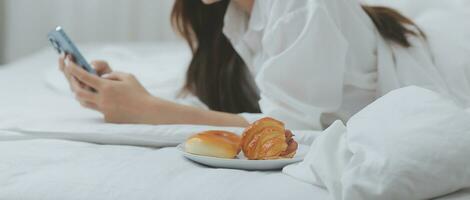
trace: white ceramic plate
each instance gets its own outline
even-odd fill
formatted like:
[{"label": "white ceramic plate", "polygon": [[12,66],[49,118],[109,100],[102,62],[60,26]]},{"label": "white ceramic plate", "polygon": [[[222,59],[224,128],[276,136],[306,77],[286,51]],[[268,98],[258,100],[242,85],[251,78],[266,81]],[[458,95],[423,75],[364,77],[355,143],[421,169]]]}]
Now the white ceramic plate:
[{"label": "white ceramic plate", "polygon": [[298,162],[302,161],[309,150],[309,146],[303,145],[299,145],[296,155],[290,159],[266,160],[249,160],[244,157],[242,152],[236,159],[228,159],[212,157],[197,155],[186,152],[185,149],[184,144],[181,144],[176,147],[185,157],[195,162],[205,165],[218,168],[240,169],[247,170],[273,170],[280,169],[287,165]]}]

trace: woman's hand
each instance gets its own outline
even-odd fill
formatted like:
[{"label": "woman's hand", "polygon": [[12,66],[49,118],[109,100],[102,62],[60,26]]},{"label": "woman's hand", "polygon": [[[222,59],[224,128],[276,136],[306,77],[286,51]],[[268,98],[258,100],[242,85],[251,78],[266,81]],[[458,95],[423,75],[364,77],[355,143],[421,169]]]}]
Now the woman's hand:
[{"label": "woman's hand", "polygon": [[119,72],[113,72],[106,62],[100,61],[93,63],[100,77],[87,72],[70,60],[66,60],[62,57],[59,63],[61,68],[70,84],[72,89],[81,105],[87,108],[93,109],[102,113],[106,122],[115,123],[144,124],[194,124],[224,126],[236,126],[245,127],[249,124],[245,119],[238,115],[207,110],[200,109],[167,101],[151,95],[146,90],[133,75]]},{"label": "woman's hand", "polygon": [[[81,83],[73,77],[65,70],[66,64],[66,63],[74,61],[70,55],[64,55],[66,56],[61,56],[59,59],[59,66],[60,70],[64,73],[64,75],[69,83],[70,87],[73,92],[78,88],[85,88],[86,86]],[[99,60],[95,60],[97,61],[92,61],[91,64],[95,69],[95,70],[99,76],[113,72],[112,71],[112,70],[108,63],[105,61]]]},{"label": "woman's hand", "polygon": [[[103,75],[100,77],[90,74],[74,63],[69,61],[64,63],[63,71],[69,81],[78,101],[85,107],[101,112],[104,115],[105,121],[112,123],[145,123],[148,118],[146,108],[152,104],[156,99],[149,94],[133,75],[119,72],[111,72],[110,67],[104,62],[94,63],[98,73]],[[94,90],[93,92],[90,88]]]}]

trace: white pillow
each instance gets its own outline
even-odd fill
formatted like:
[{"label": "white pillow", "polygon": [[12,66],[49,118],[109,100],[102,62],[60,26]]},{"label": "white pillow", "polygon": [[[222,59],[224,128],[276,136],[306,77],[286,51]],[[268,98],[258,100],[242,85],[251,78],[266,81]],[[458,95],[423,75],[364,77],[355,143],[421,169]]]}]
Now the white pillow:
[{"label": "white pillow", "polygon": [[439,11],[431,11],[424,14],[415,20],[417,24],[425,31],[433,56],[437,69],[440,71],[450,90],[452,95],[464,106],[470,106],[470,19],[470,12],[468,9],[465,11],[454,10],[453,12]]},{"label": "white pillow", "polygon": [[470,115],[450,100],[431,91],[415,87],[409,87],[394,91],[381,98],[351,118],[346,129],[339,122],[335,124],[315,141],[307,158],[303,163],[286,167],[284,172],[298,178],[305,176],[314,177],[307,182],[326,187],[335,199],[361,200],[376,199],[401,199],[408,200],[433,198],[454,192],[460,189],[470,187]]}]

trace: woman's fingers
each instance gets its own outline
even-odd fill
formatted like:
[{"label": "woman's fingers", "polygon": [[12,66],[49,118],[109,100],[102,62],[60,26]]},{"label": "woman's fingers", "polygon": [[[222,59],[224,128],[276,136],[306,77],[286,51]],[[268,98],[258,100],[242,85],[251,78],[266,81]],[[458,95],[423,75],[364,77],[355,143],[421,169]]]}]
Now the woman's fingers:
[{"label": "woman's fingers", "polygon": [[77,68],[81,69],[73,63],[72,59],[70,56],[62,55],[64,56],[60,56],[59,61],[58,59],[59,69],[62,71],[69,82],[71,90],[75,93],[77,99],[83,107],[99,111],[99,109],[96,102],[97,102],[97,94],[93,92],[91,92],[90,88],[79,80],[74,76],[72,76],[73,70],[71,69]]},{"label": "woman's fingers", "polygon": [[70,88],[73,92],[77,89],[75,88],[80,88],[81,83],[78,81],[73,77],[71,75],[69,71],[66,66],[67,66],[67,63],[70,62],[70,61],[66,55],[62,55],[64,56],[60,56],[59,61],[59,67],[60,69],[63,73],[65,77],[69,84]]},{"label": "woman's fingers", "polygon": [[70,82],[71,77],[70,73],[67,69],[67,66],[70,61],[69,60],[68,56],[64,55],[59,58],[59,65],[60,69],[64,74],[67,80]]},{"label": "woman's fingers", "polygon": [[66,67],[67,69],[73,77],[77,78],[79,81],[95,89],[99,90],[102,83],[102,80],[97,76],[91,74],[87,72],[80,67],[75,64],[76,63],[71,62],[70,61]]},{"label": "woman's fingers", "polygon": [[59,66],[59,68],[63,73],[65,70],[65,56],[63,55],[62,54],[59,58],[58,62]]},{"label": "woman's fingers", "polygon": [[95,69],[98,75],[100,76],[104,74],[107,74],[112,72],[112,70],[109,65],[106,61],[98,60],[94,61],[92,61],[91,64]]},{"label": "woman's fingers", "polygon": [[111,72],[113,73],[106,74],[103,76],[102,77],[102,78],[110,80],[119,81],[121,81],[127,79],[134,76],[131,75],[131,74],[119,72]]},{"label": "woman's fingers", "polygon": [[72,77],[69,79],[70,89],[74,92],[78,90],[78,89],[82,88],[82,85],[76,78]]},{"label": "woman's fingers", "polygon": [[63,71],[70,84],[72,91],[75,91],[76,88],[87,88],[87,85],[84,84],[71,75],[71,71],[68,69],[72,69],[68,67],[69,63],[72,63],[71,65],[75,65],[76,66],[76,64],[74,64],[72,60],[72,57],[68,55],[64,55],[66,56],[61,56],[61,58],[59,60],[59,64],[62,65],[63,65]]},{"label": "woman's fingers", "polygon": [[99,110],[98,106],[94,103],[88,102],[80,102],[81,106],[83,106],[83,107],[98,111],[99,111]]},{"label": "woman's fingers", "polygon": [[77,100],[81,102],[89,102],[95,104],[97,104],[97,97],[98,99],[97,93],[95,93],[87,89],[83,88],[76,88],[75,93]]}]

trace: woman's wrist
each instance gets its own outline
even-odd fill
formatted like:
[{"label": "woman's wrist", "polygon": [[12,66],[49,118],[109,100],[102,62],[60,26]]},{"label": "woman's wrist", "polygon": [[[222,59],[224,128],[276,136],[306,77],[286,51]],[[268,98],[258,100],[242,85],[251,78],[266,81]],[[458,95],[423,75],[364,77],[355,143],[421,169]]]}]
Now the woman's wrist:
[{"label": "woman's wrist", "polygon": [[147,97],[143,98],[144,100],[141,105],[139,109],[141,113],[140,120],[141,124],[170,124],[167,122],[171,121],[170,117],[167,115],[171,114],[171,112],[169,108],[171,104],[171,102],[150,95]]},{"label": "woman's wrist", "polygon": [[193,119],[195,123],[200,124],[212,125],[217,126],[221,126],[242,127],[247,127],[249,124],[247,120],[243,117],[239,115],[235,114],[221,112],[208,110],[204,110],[195,108],[195,118]]},{"label": "woman's wrist", "polygon": [[196,124],[203,125],[226,126],[244,127],[248,126],[248,122],[241,116],[234,114],[220,112],[207,110],[185,105],[180,104],[158,98],[159,97],[150,97],[145,100],[146,103],[143,104],[142,110],[141,123],[148,124]]}]

